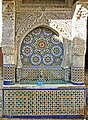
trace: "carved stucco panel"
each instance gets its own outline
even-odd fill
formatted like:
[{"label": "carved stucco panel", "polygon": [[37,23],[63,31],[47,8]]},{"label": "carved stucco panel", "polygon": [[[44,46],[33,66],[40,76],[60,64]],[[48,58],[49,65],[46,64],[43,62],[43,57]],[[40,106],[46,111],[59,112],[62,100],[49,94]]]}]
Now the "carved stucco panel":
[{"label": "carved stucco panel", "polygon": [[64,40],[63,44],[64,46],[64,59],[63,66],[64,68],[69,67],[71,66],[72,62],[72,53],[71,55],[72,49],[72,41],[65,39]]},{"label": "carved stucco panel", "polygon": [[82,37],[74,37],[73,42],[73,46],[79,45],[84,46],[86,45],[86,42],[82,39],[80,38]]},{"label": "carved stucco panel", "polygon": [[81,36],[77,36],[79,37],[75,37],[72,42],[72,50],[73,48],[72,55],[73,55],[72,66],[77,67],[85,67],[85,60],[86,46],[86,41],[81,38]]},{"label": "carved stucco panel", "polygon": [[86,41],[85,41],[79,37],[75,37],[73,40],[73,55],[81,55],[82,56],[83,55],[84,57],[86,50]]},{"label": "carved stucco panel", "polygon": [[87,21],[87,12],[88,12],[86,8],[83,6],[85,5],[79,2],[77,2],[73,16],[72,23],[72,32],[73,46],[72,44],[73,51],[72,56],[73,54],[72,61],[72,66],[75,67],[85,67],[85,60],[86,46],[86,34],[87,36],[86,32],[87,33],[86,29]]},{"label": "carved stucco panel", "polygon": [[3,20],[3,24],[2,29],[3,27],[2,32],[2,48],[3,46],[4,45],[14,45],[14,37],[15,25],[14,27],[15,21],[15,2],[13,1],[9,1],[7,2],[3,2],[3,15],[2,13]]},{"label": "carved stucco panel", "polygon": [[85,41],[86,41],[86,37],[87,33],[86,35],[87,31],[86,33],[87,18],[88,11],[83,4],[79,3],[76,5],[76,6],[73,18],[72,23],[72,36],[74,40],[74,37],[79,37]]},{"label": "carved stucco panel", "polygon": [[2,47],[2,51],[4,55],[9,55],[14,54],[14,46],[10,45],[8,46],[4,46]]},{"label": "carved stucco panel", "polygon": [[24,12],[26,13],[23,12],[23,14],[21,11],[20,13],[16,13],[16,32],[17,32],[20,26],[23,22],[26,17],[28,17],[29,13]]},{"label": "carved stucco panel", "polygon": [[85,48],[82,46],[75,46],[73,49],[73,55],[85,55]]},{"label": "carved stucco panel", "polygon": [[72,40],[71,36],[72,32],[72,20],[68,19],[70,20],[65,19],[67,20],[58,19],[60,20],[51,20],[52,22],[50,24],[51,27],[56,30],[60,32],[58,33],[62,33],[60,34],[66,39]]},{"label": "carved stucco panel", "polygon": [[[71,29],[71,20],[66,21],[65,19],[68,18],[72,17],[70,16],[70,12],[69,14],[62,13],[58,14],[60,13],[56,14],[55,12],[55,14],[50,12],[51,13],[47,13],[43,12],[45,13],[37,12],[37,13],[36,12],[32,13],[29,13],[29,15],[25,13],[24,16],[22,20],[20,19],[22,15],[21,13],[17,13],[17,16],[21,16],[16,18],[17,19],[16,22],[17,20],[16,25],[16,43],[17,55],[18,55],[17,59],[17,63],[20,68],[22,65],[20,59],[20,47],[23,39],[28,33],[29,32],[35,28],[41,26],[46,26],[52,29],[52,28],[57,31],[57,33],[62,35],[62,37],[66,39],[66,36],[69,40],[71,37],[71,31],[68,29]],[[54,29],[52,25],[51,26],[52,22],[51,21],[53,20],[57,20],[58,22],[58,26],[60,29],[59,31],[56,26]],[[63,19],[63,20],[64,21],[60,22],[61,20],[59,19]],[[69,35],[68,35],[67,33],[69,33]],[[63,29],[64,31],[61,30]],[[69,38],[67,37],[69,36]]]},{"label": "carved stucco panel", "polygon": [[15,63],[14,58],[14,54],[12,55],[3,55],[3,63],[6,64],[14,64]]},{"label": "carved stucco panel", "polygon": [[73,58],[73,62],[72,66],[75,67],[85,67],[85,56],[78,56],[74,55]]},{"label": "carved stucco panel", "polygon": [[[58,22],[57,24],[53,23],[55,24],[54,27],[55,25],[54,29],[55,29],[59,32],[63,34],[63,36],[67,37],[70,36],[71,38],[71,20],[66,21],[66,19],[70,19],[71,17],[71,13],[66,13],[68,14],[64,13],[53,13],[49,12],[51,13],[42,12],[44,13],[40,12],[36,12],[32,13],[29,13],[29,16],[26,12],[24,15],[23,19],[21,19],[22,14],[21,13],[17,13],[16,16],[16,22],[17,20],[16,25],[16,34],[17,32],[16,37],[18,41],[19,38],[22,39],[21,36],[22,38],[24,34],[27,33],[28,30],[34,28],[32,27],[36,28],[34,26],[42,25],[46,25],[51,27],[52,28],[53,28],[53,24],[52,22],[53,20],[57,20]],[[60,29],[57,29],[57,25],[58,27]],[[69,35],[67,34],[68,32],[69,34]]]},{"label": "carved stucco panel", "polygon": [[88,23],[84,20],[77,20],[79,21],[75,21],[74,26],[75,26],[74,31],[74,37],[77,37],[83,39],[85,42],[86,40],[86,35],[87,37],[86,31],[87,33],[86,28],[86,24]]}]

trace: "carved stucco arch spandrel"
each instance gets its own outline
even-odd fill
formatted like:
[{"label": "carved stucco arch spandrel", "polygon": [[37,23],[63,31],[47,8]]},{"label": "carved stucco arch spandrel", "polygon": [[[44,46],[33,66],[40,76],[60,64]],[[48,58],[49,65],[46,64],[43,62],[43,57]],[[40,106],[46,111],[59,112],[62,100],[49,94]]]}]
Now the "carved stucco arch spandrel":
[{"label": "carved stucco arch spandrel", "polygon": [[[66,19],[66,15],[68,18],[68,15],[64,14],[66,13],[56,14],[58,15],[50,13],[49,13],[33,12],[35,13],[31,13],[25,17],[19,25],[20,26],[16,28],[16,47],[17,53],[16,51],[17,56],[16,61],[17,59],[17,67],[20,67],[18,68],[22,67],[20,56],[20,49],[22,41],[24,38],[29,32],[37,27],[42,26],[47,26],[47,27],[55,30],[56,32],[57,30],[57,33],[62,35],[63,38],[66,38],[66,34],[68,39],[68,35],[66,30],[66,33],[64,28],[65,27],[61,28],[64,32],[61,31],[54,26],[54,27],[50,24],[52,19],[59,20],[61,18],[61,14],[62,14],[63,19]],[[60,26],[59,25],[58,23],[58,26],[59,27],[62,27]],[[70,36],[69,37],[70,39]]]}]

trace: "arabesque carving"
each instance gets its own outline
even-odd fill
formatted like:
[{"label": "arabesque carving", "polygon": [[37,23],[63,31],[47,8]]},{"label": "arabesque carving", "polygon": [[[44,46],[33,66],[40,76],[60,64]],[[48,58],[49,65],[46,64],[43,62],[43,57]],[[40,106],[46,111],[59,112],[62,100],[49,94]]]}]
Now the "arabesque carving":
[{"label": "arabesque carving", "polygon": [[14,27],[15,21],[15,1],[9,1],[11,2],[7,1],[9,2],[4,2],[3,5],[3,15],[2,13],[3,19],[3,24],[2,28],[3,26],[2,37],[2,48],[3,46],[4,45],[14,45],[14,37],[15,25]]},{"label": "arabesque carving", "polygon": [[85,41],[80,38],[76,37],[75,37],[73,41],[73,55],[85,55],[86,49],[85,43],[86,45]]},{"label": "arabesque carving", "polygon": [[14,54],[14,47],[9,45],[10,46],[3,46],[2,49],[4,55],[9,55]]},{"label": "arabesque carving", "polygon": [[[65,19],[70,19],[71,17],[71,16],[70,12],[66,14],[67,13],[50,13],[52,12],[48,13],[44,12],[43,13],[39,12],[32,12],[34,13],[29,13],[29,16],[28,13],[26,13],[22,16],[24,16],[23,19],[21,19],[22,13],[17,13],[16,16],[17,16],[16,21],[17,21],[16,28],[16,37],[17,41],[18,41],[22,40],[25,35],[30,31],[35,28],[42,25],[45,25],[49,27],[53,28],[52,24],[52,21],[57,20],[58,20],[58,26],[60,29],[57,30],[57,27],[54,28],[56,31],[63,33],[63,36],[67,37],[70,36],[66,33],[72,28],[68,28],[71,27],[71,23],[70,21],[64,22],[61,22],[60,19],[63,19],[65,21]],[[61,24],[63,28],[60,27],[59,24]],[[63,31],[60,30],[64,29],[63,30]],[[71,34],[70,32],[69,34]]]}]

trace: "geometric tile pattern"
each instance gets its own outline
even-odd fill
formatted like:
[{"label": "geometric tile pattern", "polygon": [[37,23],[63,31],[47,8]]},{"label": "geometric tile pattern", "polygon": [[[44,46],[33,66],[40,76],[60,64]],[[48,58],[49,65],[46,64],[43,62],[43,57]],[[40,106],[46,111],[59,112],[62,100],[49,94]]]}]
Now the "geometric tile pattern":
[{"label": "geometric tile pattern", "polygon": [[85,71],[83,67],[82,68],[80,67],[72,67],[71,70],[71,81],[75,83],[84,83],[84,71]]},{"label": "geometric tile pattern", "polygon": [[42,81],[44,83],[65,83],[65,69],[61,68],[51,68],[53,69],[49,68],[40,68],[42,69],[38,68],[29,68],[31,67],[27,68],[29,67],[25,67],[21,69],[21,76],[20,83],[38,83],[38,81]]},{"label": "geometric tile pattern", "polygon": [[64,54],[64,50],[62,41],[60,37],[56,33],[51,30],[47,28],[42,27],[38,27],[40,28],[37,28],[28,33],[23,40],[21,46],[21,52],[20,50],[22,65],[25,66],[61,66],[62,62],[63,62]]},{"label": "geometric tile pattern", "polygon": [[[38,81],[42,81],[44,83],[64,83],[65,77],[65,70],[61,68],[61,65],[63,61],[64,57],[64,50],[62,40],[62,38],[57,34],[53,31],[48,28],[42,27],[38,27],[27,34],[24,38],[22,42],[21,47],[20,53],[22,65],[23,66],[21,70],[21,78],[20,83],[38,83]],[[18,74],[17,77],[18,79]],[[59,68],[60,66],[60,70]],[[58,68],[55,68],[56,67]]]},{"label": "geometric tile pattern", "polygon": [[9,64],[5,64],[3,68],[4,81],[5,80],[14,80],[15,78],[15,65],[10,64],[9,66]]},{"label": "geometric tile pattern", "polygon": [[16,82],[19,82],[21,78],[21,68],[16,68],[15,71],[15,78]]},{"label": "geometric tile pattern", "polygon": [[65,81],[69,82],[71,78],[70,79],[71,75],[71,71],[70,68],[65,68]]},{"label": "geometric tile pattern", "polygon": [[47,89],[37,89],[39,90],[33,89],[5,89],[3,93],[4,99],[4,103],[3,107],[4,107],[3,115],[8,116],[21,116],[42,115],[84,115],[84,109],[85,99],[84,94],[85,94],[83,89],[55,89],[51,90]]}]

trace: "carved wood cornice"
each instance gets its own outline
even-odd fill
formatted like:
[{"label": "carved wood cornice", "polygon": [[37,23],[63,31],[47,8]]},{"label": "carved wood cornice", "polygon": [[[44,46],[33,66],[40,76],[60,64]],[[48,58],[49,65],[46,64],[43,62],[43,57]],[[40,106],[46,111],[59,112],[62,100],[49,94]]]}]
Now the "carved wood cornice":
[{"label": "carved wood cornice", "polygon": [[[53,11],[53,10],[56,11],[62,9],[66,11],[72,8],[72,6],[73,0],[62,0],[64,1],[58,0],[52,0],[52,2],[49,2],[50,0],[49,1],[47,0],[48,1],[44,3],[44,0],[43,1],[43,3],[42,0],[41,1],[41,2],[33,2],[33,0],[30,1],[31,0],[28,0],[24,2],[22,1],[24,0],[16,0],[16,11],[37,11],[41,10],[42,11],[47,11],[45,10],[50,11],[50,10]],[[29,1],[29,5],[27,2],[27,1]]]}]

